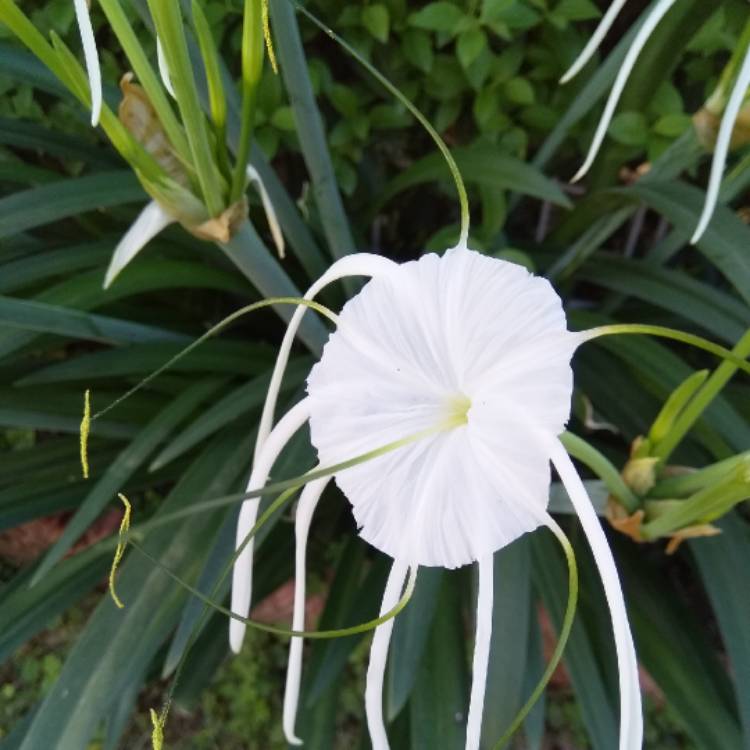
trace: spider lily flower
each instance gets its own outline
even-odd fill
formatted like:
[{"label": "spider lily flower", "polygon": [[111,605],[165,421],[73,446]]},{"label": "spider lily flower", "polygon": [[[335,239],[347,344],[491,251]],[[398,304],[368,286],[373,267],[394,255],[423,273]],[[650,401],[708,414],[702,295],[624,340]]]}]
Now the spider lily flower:
[{"label": "spider lily flower", "polygon": [[[583,338],[568,331],[561,301],[548,282],[519,266],[473,252],[463,243],[440,256],[426,253],[420,260],[401,264],[368,254],[353,255],[336,262],[305,296],[311,300],[326,284],[348,275],[370,276],[369,282],[343,308],[322,355],[307,379],[307,395],[271,429],[277,396],[293,338],[305,308],[298,308],[284,338],[263,412],[249,488],[261,488],[284,445],[307,421],[320,466],[330,466],[413,434],[428,435],[400,449],[336,473],[333,478],[349,501],[362,538],[394,560],[382,600],[381,614],[390,611],[399,598],[408,571],[422,565],[455,568],[478,562],[479,578],[472,684],[466,739],[467,750],[479,748],[492,618],[493,554],[526,533],[552,523],[547,510],[552,464],[566,487],[592,549],[610,606],[620,675],[621,715],[620,750],[635,750],[642,745],[642,718],[636,656],[615,564],[605,536],[584,487],[559,438],[569,417],[573,382],[570,359]],[[374,750],[389,748],[382,709],[382,685],[393,621],[375,629],[364,693],[368,728]],[[328,481],[326,477],[307,484],[299,501],[295,525],[296,540],[294,630],[304,626],[305,545],[314,509]],[[292,637],[282,720],[288,743],[302,744],[294,729],[301,677],[302,639]],[[234,563],[231,610],[243,616],[249,612],[251,593],[252,540]],[[258,500],[244,502],[236,528],[239,547],[256,521]],[[232,618],[229,641],[234,652],[240,650],[246,625]]]},{"label": "spider lily flower", "polygon": [[[737,51],[744,55],[720,123],[714,151],[704,207],[690,242],[696,244],[705,232],[718,203],[719,192],[734,129],[750,83],[750,45]],[[647,15],[637,32],[619,69],[584,162],[571,181],[579,181],[590,169],[601,147],[623,91],[642,51],[655,29],[677,0],[659,0]],[[572,79],[592,57],[624,5],[626,0],[615,0],[608,10],[582,52],[561,79],[562,84]],[[744,36],[741,42],[746,44],[747,40]],[[730,72],[736,72],[733,65]]]},{"label": "spider lily flower", "polygon": [[102,104],[102,83],[100,67],[94,32],[90,17],[88,0],[73,0],[76,18],[82,43],[87,74],[89,81],[91,100],[91,123],[94,127],[98,125]]}]

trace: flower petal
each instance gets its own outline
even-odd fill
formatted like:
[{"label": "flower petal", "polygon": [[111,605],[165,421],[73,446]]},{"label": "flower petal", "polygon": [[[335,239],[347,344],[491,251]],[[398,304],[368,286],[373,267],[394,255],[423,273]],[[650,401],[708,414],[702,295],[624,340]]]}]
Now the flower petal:
[{"label": "flower petal", "polygon": [[478,561],[479,577],[476,622],[476,632],[474,648],[472,684],[466,735],[466,750],[478,750],[480,745],[483,712],[492,628],[494,584],[494,564],[492,555],[488,555]]},{"label": "flower petal", "polygon": [[524,268],[467,250],[453,250],[441,257],[430,254],[371,280],[341,311],[338,327],[308,378],[311,437],[321,465],[330,465],[441,424],[458,397],[470,403],[466,423],[337,474],[336,482],[350,501],[362,538],[390,556],[398,557],[402,538],[408,538],[408,557],[421,565],[453,568],[478,560],[540,525],[540,513],[547,507],[549,484],[549,454],[536,432],[557,437],[568,420],[572,387],[570,361],[577,339],[567,331],[561,301],[547,281],[532,277]]},{"label": "flower petal", "polygon": [[74,6],[77,22],[82,43],[91,96],[91,126],[96,126],[99,121],[102,104],[102,85],[101,74],[94,32],[90,17],[87,0],[74,0]]},{"label": "flower petal", "polygon": [[[383,717],[382,699],[384,675],[390,639],[394,622],[391,618],[376,628],[371,647],[366,680],[365,703],[368,729],[373,750],[389,750],[389,745]],[[398,559],[393,563],[385,589],[380,611],[380,615],[386,614],[398,603],[408,570],[408,563]]]},{"label": "flower petal", "polygon": [[175,220],[153,200],[145,207],[120,241],[116,248],[105,276],[104,289],[108,288],[117,276],[123,269],[149,241]]},{"label": "flower petal", "polygon": [[714,152],[705,203],[698,225],[691,239],[692,244],[697,243],[704,233],[710,222],[718,201],[720,188],[734,127],[750,83],[750,46],[747,51],[721,121]]},{"label": "flower petal", "polygon": [[280,259],[285,258],[285,243],[282,231],[272,202],[264,184],[258,172],[253,166],[248,164],[246,171],[248,181],[254,185],[259,193],[269,227]]},{"label": "flower petal", "polygon": [[621,707],[620,712],[620,750],[640,750],[643,743],[643,723],[637,659],[622,591],[613,557],[605,535],[581,480],[563,445],[557,440],[549,441],[551,459],[572,502],[587,538],[602,580],[611,615],[618,663]]},{"label": "flower petal", "polygon": [[158,69],[163,83],[168,93],[174,98],[176,98],[175,92],[171,81],[171,77],[161,41],[157,34],[156,42],[157,60]]},{"label": "flower petal", "polygon": [[[256,458],[272,427],[275,408],[282,380],[293,342],[303,316],[308,308],[298,305],[290,321],[281,344],[265,401],[258,432],[255,450]],[[361,253],[357,253],[342,258],[334,263],[308,290],[303,299],[312,300],[326,285],[344,277],[357,275],[376,276],[398,266],[394,262],[377,255]]]},{"label": "flower petal", "polygon": [[650,12],[638,31],[627,53],[619,70],[594,136],[588,153],[584,163],[570,182],[575,182],[581,179],[589,170],[597,155],[608,129],[621,95],[640,54],[655,28],[676,1],[677,0],[660,0]]},{"label": "flower petal", "polygon": [[[295,533],[296,539],[294,607],[292,629],[298,631],[303,630],[305,626],[306,556],[307,540],[312,517],[321,495],[331,478],[326,477],[311,482],[303,489],[295,515]],[[286,740],[290,745],[302,745],[302,740],[295,735],[295,722],[298,704],[301,680],[303,639],[299,637],[291,637],[283,707],[283,727]]]},{"label": "flower petal", "polygon": [[[309,417],[309,401],[305,399],[291,408],[272,431],[262,449],[255,459],[248,485],[248,491],[261,488],[265,485],[273,465],[286,444]],[[250,609],[252,589],[252,570],[254,539],[251,539],[235,562],[233,567],[231,611],[246,618]],[[240,547],[256,522],[260,498],[252,498],[243,502],[238,521],[236,536],[236,548]],[[229,637],[231,649],[236,653],[240,651],[247,625],[233,618],[230,621]]]},{"label": "flower petal", "polygon": [[604,38],[614,23],[618,14],[628,0],[614,0],[608,9],[586,45],[571,66],[561,78],[559,82],[563,85],[574,78],[587,63],[599,47]]}]

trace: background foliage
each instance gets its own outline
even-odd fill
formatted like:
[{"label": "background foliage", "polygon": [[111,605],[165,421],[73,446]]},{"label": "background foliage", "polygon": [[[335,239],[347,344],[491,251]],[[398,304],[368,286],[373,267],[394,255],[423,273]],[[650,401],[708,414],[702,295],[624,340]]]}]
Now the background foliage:
[{"label": "background foliage", "polygon": [[[125,558],[119,588],[127,607],[120,612],[100,590],[111,560],[117,513],[106,515],[118,490],[134,499],[137,521],[241,488],[281,325],[271,311],[246,319],[92,426],[92,480],[79,479],[77,434],[84,388],[93,388],[95,409],[107,404],[222,316],[260,295],[215,248],[173,228],[154,240],[106,293],[100,286],[112,250],[146,198],[135,178],[40,65],[5,34],[0,41],[0,416],[4,430],[0,498],[4,582],[0,591],[0,660],[5,661],[0,748],[140,747],[147,743],[146,709],[157,704],[200,611],[195,602],[136,552]],[[606,320],[670,324],[733,346],[750,322],[750,232],[743,222],[746,152],[735,153],[716,220],[696,249],[685,244],[702,204],[707,159],[689,119],[714,88],[748,16],[745,0],[681,0],[660,27],[635,70],[594,171],[581,190],[565,184],[580,162],[633,24],[649,3],[630,2],[598,60],[566,88],[556,84],[606,5],[588,0],[496,0],[408,4],[403,0],[355,4],[321,0],[308,5],[394,81],[427,115],[454,149],[472,195],[475,247],[523,263],[553,278],[576,328]],[[301,289],[334,257],[357,248],[407,260],[426,248],[443,249],[457,232],[457,210],[447,172],[423,132],[354,62],[304,19],[299,20],[307,61],[295,55],[295,14],[286,0],[270,3],[282,76],[264,71],[256,137],[280,180],[269,183],[292,252],[283,265]],[[613,536],[642,664],[658,686],[647,747],[750,748],[750,607],[742,574],[750,562],[748,516],[742,507],[721,520],[722,536],[688,543],[675,556]],[[424,572],[412,603],[396,626],[385,701],[394,748],[462,747],[472,604],[470,570]],[[254,636],[240,660],[226,663],[226,621],[217,615],[208,623],[179,683],[171,740],[189,747],[276,747],[284,648],[278,642]],[[645,433],[666,397],[690,372],[716,363],[687,349],[641,339],[624,339],[587,347],[576,356],[575,420],[570,426],[622,467],[634,438]],[[562,618],[565,571],[552,541],[539,534],[497,554],[497,605],[485,727],[487,748],[507,725],[542,668],[540,610],[556,625]],[[586,550],[577,540],[584,593],[565,661],[575,703],[559,698],[538,705],[517,742],[540,748],[545,726],[563,742],[608,750],[616,745],[617,691],[606,606]],[[344,499],[331,490],[315,521],[309,557],[327,600],[320,626],[343,626],[375,616],[388,562],[356,540]],[[354,747],[360,740],[362,671],[367,639],[352,638],[309,646],[301,732],[309,748]],[[234,508],[152,531],[144,544],[164,563],[207,591],[231,550]],[[674,455],[673,464],[701,467],[750,447],[750,395],[746,378],[729,384]],[[292,576],[292,527],[285,515],[262,535],[256,577],[259,599]],[[212,0],[204,3],[229,71],[239,74],[240,3]],[[59,31],[78,49],[70,0],[29,3],[37,27]],[[94,16],[111,101],[126,63],[95,5]],[[274,476],[294,476],[313,462],[304,435],[285,454]],[[284,398],[297,398],[314,353],[297,348]],[[87,548],[70,557],[65,553],[98,517]],[[193,725],[178,709],[203,707]],[[251,213],[261,234],[266,224],[256,204]],[[141,24],[139,34],[153,53],[151,32]],[[344,293],[336,288],[324,302],[339,305]],[[314,126],[320,111],[326,136]]]}]

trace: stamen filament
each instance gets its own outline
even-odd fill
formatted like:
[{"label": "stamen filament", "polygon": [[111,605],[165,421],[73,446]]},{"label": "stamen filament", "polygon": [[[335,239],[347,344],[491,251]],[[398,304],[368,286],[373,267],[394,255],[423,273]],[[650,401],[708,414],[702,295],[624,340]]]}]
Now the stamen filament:
[{"label": "stamen filament", "polygon": [[734,127],[750,83],[750,46],[748,46],[742,65],[722,118],[716,142],[704,207],[696,229],[691,239],[692,244],[697,243],[703,235],[709,224],[718,203],[720,188]]},{"label": "stamen filament", "polygon": [[478,750],[480,745],[482,723],[492,631],[492,622],[494,591],[494,559],[492,553],[478,561],[479,577],[476,617],[476,630],[472,670],[472,683],[467,724],[466,750]]},{"label": "stamen filament", "polygon": [[641,52],[655,28],[677,0],[660,0],[649,14],[638,31],[623,61],[611,90],[603,113],[596,130],[587,156],[583,164],[570,182],[574,183],[581,179],[590,169],[600,149],[620,98],[627,82]]},{"label": "stamen filament", "polygon": [[[307,540],[312,518],[321,495],[331,478],[324,478],[310,483],[303,490],[295,515],[295,534],[296,538],[293,618],[292,630],[303,630],[305,625],[306,563]],[[303,642],[301,638],[293,637],[290,643],[283,707],[282,724],[287,742],[292,745],[302,745],[302,740],[295,735],[295,724],[301,683]]]},{"label": "stamen filament", "polygon": [[733,352],[702,337],[692,334],[662,326],[639,324],[613,324],[593,328],[586,331],[578,332],[574,334],[579,340],[579,345],[603,336],[612,335],[650,335],[670,339],[691,345],[715,355],[719,357],[745,372],[750,374],[750,363],[737,356]]},{"label": "stamen filament", "polygon": [[615,21],[617,16],[627,0],[614,0],[585,46],[574,62],[562,77],[559,82],[565,84],[575,77],[591,58],[598,48]]}]

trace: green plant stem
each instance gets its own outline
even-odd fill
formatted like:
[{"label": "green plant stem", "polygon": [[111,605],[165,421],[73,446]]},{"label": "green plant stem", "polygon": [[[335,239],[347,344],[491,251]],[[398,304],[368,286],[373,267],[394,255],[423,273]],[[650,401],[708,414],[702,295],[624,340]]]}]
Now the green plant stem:
[{"label": "green plant stem", "polygon": [[171,144],[184,164],[190,165],[190,148],[183,129],[173,110],[159,78],[150,63],[129,21],[118,0],[100,0],[100,4],[112,29],[117,37],[139,82],[143,87]]},{"label": "green plant stem", "polygon": [[735,46],[730,60],[722,72],[718,85],[705,104],[706,109],[716,116],[720,116],[726,106],[730,94],[731,86],[735,79],[750,44],[750,21],[747,21],[742,33]]},{"label": "green plant stem", "polygon": [[304,306],[314,310],[328,318],[333,322],[337,322],[337,317],[331,310],[316,302],[298,297],[277,297],[262,300],[244,307],[227,316],[139,382],[124,394],[113,401],[104,408],[98,411],[91,417],[90,422],[98,419],[130,397],[191,352],[207,340],[221,332],[237,320],[245,315],[266,307],[284,305]]},{"label": "green plant stem", "polygon": [[659,480],[655,486],[649,493],[649,499],[669,499],[687,497],[722,479],[738,465],[744,461],[750,459],[750,450],[729,458],[702,469]]},{"label": "green plant stem", "polygon": [[583,463],[603,481],[610,493],[616,497],[620,503],[628,512],[633,513],[640,507],[640,502],[636,496],[625,483],[620,474],[611,462],[599,451],[581,438],[569,432],[565,432],[560,436],[560,440],[570,455]]},{"label": "green plant stem", "polygon": [[676,507],[672,508],[640,528],[643,539],[650,540],[669,535],[683,528],[712,521],[728,512],[734,505],[750,497],[750,459],[745,458],[726,477],[724,481],[704,488],[686,500],[676,503]]},{"label": "green plant stem", "polygon": [[567,605],[557,644],[545,671],[530,697],[518,713],[506,731],[494,746],[492,750],[501,750],[521,725],[541,695],[558,666],[560,662],[570,634],[576,613],[578,594],[578,570],[574,551],[568,539],[557,523],[550,517],[547,523],[548,527],[554,534],[565,554],[568,567],[568,574],[569,588]]},{"label": "green plant stem", "polygon": [[316,468],[304,474],[264,486],[258,489],[214,498],[193,504],[188,508],[160,516],[131,528],[131,535],[141,535],[153,529],[192,515],[203,513],[238,503],[242,501],[296,488],[316,479],[325,478],[426,438],[445,430],[445,425],[424,430],[328,467]]},{"label": "green plant stem", "polygon": [[[184,580],[132,539],[128,539],[128,544],[132,546],[142,555],[203,603],[208,609],[216,611],[241,622],[254,629],[286,637],[298,637],[317,640],[334,639],[367,632],[396,617],[408,604],[413,594],[417,573],[417,567],[410,568],[410,576],[402,597],[392,609],[376,618],[353,626],[338,629],[311,631],[299,631],[282,628],[259,622],[239,615],[203,593]],[[215,590],[220,587],[235,561],[264,524],[278,511],[290,501],[299,488],[299,485],[283,493],[273,502],[251,530],[233,555],[216,585]]]},{"label": "green plant stem", "polygon": [[690,375],[671,393],[653,423],[648,434],[648,438],[652,445],[656,445],[667,435],[675,420],[681,412],[705,382],[709,375],[709,370],[701,370]]},{"label": "green plant stem", "polygon": [[262,0],[245,0],[244,9],[242,47],[242,91],[241,124],[231,189],[231,202],[237,201],[244,193],[247,180],[246,171],[250,152],[257,91],[262,72],[264,48],[262,17]]},{"label": "green plant stem", "polygon": [[665,462],[683,439],[687,433],[740,367],[740,362],[745,366],[741,368],[747,372],[747,363],[743,361],[750,355],[750,328],[732,350],[732,360],[726,359],[713,373],[676,419],[668,433],[655,447],[653,454]]},{"label": "green plant stem", "polygon": [[226,141],[227,115],[227,102],[220,69],[219,55],[210,25],[198,0],[192,0],[192,18],[205,72],[210,116],[215,130],[215,147],[217,159],[224,174],[228,176],[231,172],[229,161]]},{"label": "green plant stem", "polygon": [[219,216],[226,206],[220,178],[209,141],[205,118],[198,99],[198,95],[186,41],[183,16],[178,2],[165,2],[161,0],[149,0],[149,7],[168,62],[170,76],[186,132],[191,155],[204,202],[211,217]]},{"label": "green plant stem", "polygon": [[[750,375],[750,364],[745,359],[750,351],[750,329],[743,337],[733,352],[702,337],[667,327],[641,324],[615,324],[597,327],[574,335],[579,337],[582,344],[600,337],[610,335],[649,335],[677,341],[699,348],[725,360],[722,365],[705,385],[704,389],[709,388],[715,376],[722,372],[722,377],[726,376],[725,383],[739,368]],[[744,344],[743,354],[736,352]],[[732,365],[730,370],[722,369],[725,365]]]}]

